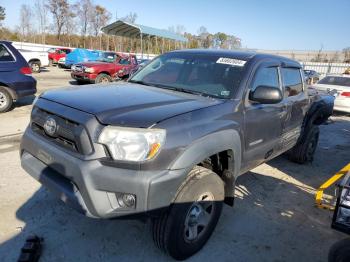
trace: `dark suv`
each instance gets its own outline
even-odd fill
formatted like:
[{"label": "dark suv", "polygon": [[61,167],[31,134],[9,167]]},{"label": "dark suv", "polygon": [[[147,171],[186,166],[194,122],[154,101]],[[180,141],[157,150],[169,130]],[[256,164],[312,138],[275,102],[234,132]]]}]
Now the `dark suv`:
[{"label": "dark suv", "polygon": [[185,259],[199,250],[210,237],[219,219],[223,204],[233,205],[235,182],[238,176],[287,151],[290,159],[299,163],[311,162],[318,142],[319,127],[332,113],[334,97],[328,95],[310,94],[303,80],[301,65],[297,62],[286,58],[264,54],[218,50],[185,50],[167,53],[153,60],[133,76],[127,83],[96,85],[85,87],[72,87],[43,93],[33,107],[30,124],[23,135],[20,151],[22,166],[26,171],[69,205],[85,215],[96,218],[109,218],[145,214],[153,219],[153,235],[156,245],[177,259]]},{"label": "dark suv", "polygon": [[12,46],[11,42],[5,41],[0,41],[0,113],[8,111],[12,106],[14,101],[22,97],[32,95],[36,93],[36,81],[31,75],[32,72],[26,61],[16,48]]}]

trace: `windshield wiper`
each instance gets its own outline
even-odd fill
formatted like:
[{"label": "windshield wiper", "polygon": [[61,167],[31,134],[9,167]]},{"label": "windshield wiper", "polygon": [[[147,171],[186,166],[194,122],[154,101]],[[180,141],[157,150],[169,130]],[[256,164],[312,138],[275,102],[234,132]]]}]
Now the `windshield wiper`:
[{"label": "windshield wiper", "polygon": [[176,87],[168,85],[160,84],[150,83],[151,86],[157,87],[161,88],[175,91],[180,92],[192,94],[203,96],[209,96],[208,94],[198,91],[187,89],[185,89],[180,87]]},{"label": "windshield wiper", "polygon": [[139,80],[131,80],[127,81],[130,83],[134,83],[143,85],[148,86],[153,86],[155,85]]}]

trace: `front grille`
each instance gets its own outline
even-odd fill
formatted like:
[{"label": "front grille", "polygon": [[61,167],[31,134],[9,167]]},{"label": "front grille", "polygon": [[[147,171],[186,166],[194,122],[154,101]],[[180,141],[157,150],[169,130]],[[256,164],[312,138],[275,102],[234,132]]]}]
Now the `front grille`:
[{"label": "front grille", "polygon": [[73,65],[72,67],[72,71],[79,72],[83,72],[83,66],[81,65]]},{"label": "front grille", "polygon": [[[52,113],[48,112],[37,107],[34,107],[32,112],[31,121],[31,129],[36,133],[40,135],[46,139],[54,143],[71,151],[86,155],[92,153],[92,145],[90,139],[86,130],[83,125],[80,124]],[[46,121],[49,117],[53,118],[57,125],[55,134],[51,136],[46,133],[44,127]]]}]

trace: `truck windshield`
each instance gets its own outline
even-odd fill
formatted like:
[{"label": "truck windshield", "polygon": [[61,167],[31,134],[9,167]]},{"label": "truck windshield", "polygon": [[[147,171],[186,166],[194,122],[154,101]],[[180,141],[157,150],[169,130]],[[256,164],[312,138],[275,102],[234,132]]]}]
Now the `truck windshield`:
[{"label": "truck windshield", "polygon": [[115,62],[118,55],[115,53],[108,52],[105,52],[101,53],[97,60],[98,61],[107,62],[111,63]]},{"label": "truck windshield", "polygon": [[202,95],[219,98],[227,99],[232,97],[239,86],[246,61],[227,57],[223,57],[216,55],[204,55],[180,53],[175,52],[160,56],[148,64],[133,76],[129,81],[130,82],[170,89],[177,91]]},{"label": "truck windshield", "polygon": [[336,85],[341,86],[345,86],[350,87],[350,77],[332,76],[329,76],[325,77],[318,82],[318,84]]}]

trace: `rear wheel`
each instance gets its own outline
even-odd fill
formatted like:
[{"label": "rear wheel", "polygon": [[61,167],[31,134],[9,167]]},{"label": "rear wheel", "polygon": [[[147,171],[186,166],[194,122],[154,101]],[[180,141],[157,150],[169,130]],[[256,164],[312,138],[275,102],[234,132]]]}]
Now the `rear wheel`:
[{"label": "rear wheel", "polygon": [[288,152],[289,159],[294,162],[301,164],[314,161],[313,160],[314,154],[317,147],[319,136],[319,127],[315,125],[312,125],[305,133],[298,143]]},{"label": "rear wheel", "polygon": [[101,74],[100,74],[96,77],[95,82],[96,83],[107,83],[112,82],[112,78],[108,75],[103,73]]},{"label": "rear wheel", "polygon": [[221,213],[224,199],[224,186],[222,181],[219,176],[210,170],[199,166],[197,166],[189,173],[188,178],[180,188],[175,200],[169,210],[153,220],[153,238],[156,245],[161,249],[177,260],[183,260],[191,256],[200,250],[210,237],[215,228]]},{"label": "rear wheel", "polygon": [[13,104],[13,100],[9,92],[4,88],[0,86],[0,113],[7,112],[11,108]]},{"label": "rear wheel", "polygon": [[33,62],[29,62],[29,66],[30,66],[33,73],[40,73],[41,70],[40,66],[40,62],[36,61],[31,61]]}]

